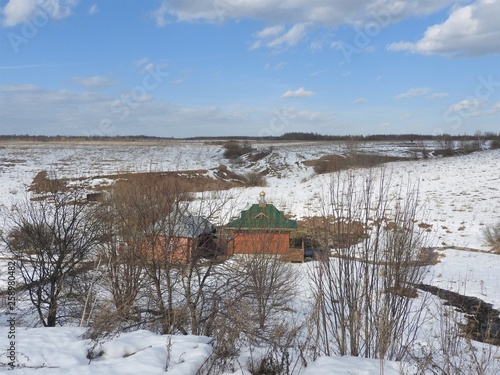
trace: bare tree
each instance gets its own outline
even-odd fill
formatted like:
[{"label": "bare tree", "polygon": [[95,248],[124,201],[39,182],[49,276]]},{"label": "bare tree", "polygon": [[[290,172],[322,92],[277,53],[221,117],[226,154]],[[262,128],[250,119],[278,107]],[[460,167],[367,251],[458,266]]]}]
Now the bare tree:
[{"label": "bare tree", "polygon": [[298,343],[303,324],[297,320],[294,303],[300,281],[296,266],[287,261],[287,257],[279,253],[280,245],[271,240],[264,227],[261,235],[254,233],[251,241],[246,241],[250,254],[235,255],[217,267],[218,289],[216,297],[218,304],[218,313],[214,317],[215,321],[212,335],[216,340],[214,351],[217,365],[213,373],[219,373],[230,369],[244,349],[251,358],[246,365],[254,373],[261,373],[265,368],[273,373],[289,373],[297,360],[295,347]]},{"label": "bare tree", "polygon": [[19,268],[29,294],[30,299],[37,313],[41,323],[45,326],[52,327],[59,323],[64,316],[63,307],[67,302],[68,295],[65,291],[65,287],[71,285],[70,280],[79,273],[85,271],[88,264],[92,262],[103,240],[103,233],[97,213],[99,209],[97,205],[89,205],[82,202],[82,191],[78,189],[69,191],[52,191],[50,195],[44,199],[30,201],[27,197],[23,202],[14,205],[9,212],[5,212],[6,224],[9,229],[1,238],[7,247]]},{"label": "bare tree", "polygon": [[[105,284],[111,293],[115,319],[122,322],[137,319],[136,325],[152,328],[159,323],[161,333],[174,333],[177,316],[174,305],[173,294],[174,286],[179,282],[175,276],[174,264],[168,259],[165,236],[168,230],[167,218],[177,201],[189,196],[176,180],[158,173],[135,175],[114,187],[109,205],[108,227],[112,235],[106,251],[106,271]],[[133,319],[132,314],[138,316]]]},{"label": "bare tree", "polygon": [[[228,192],[220,191],[211,191],[197,194],[187,209],[188,223],[192,224],[188,230],[193,234],[203,233],[192,243],[191,252],[192,256],[185,262],[178,267],[182,287],[178,297],[182,302],[181,309],[186,312],[185,330],[193,334],[212,335],[215,328],[214,326],[223,304],[225,287],[228,283],[220,263],[226,259],[224,240],[215,236],[215,228],[211,231],[212,222],[225,222],[225,215],[232,210],[227,207],[231,200],[231,196]],[[176,218],[175,227],[179,230],[179,224],[183,224]],[[169,236],[175,234],[170,227]]]},{"label": "bare tree", "polygon": [[422,248],[425,244],[425,233],[417,225],[420,213],[418,197],[418,186],[402,180],[399,188],[393,188],[391,179],[382,168],[378,174],[373,170],[362,178],[356,178],[354,172],[333,175],[328,198],[325,204],[322,241],[327,249],[333,248],[333,256],[322,260],[317,268],[313,268],[312,276],[315,299],[317,346],[320,354],[330,355],[334,354],[360,356],[371,358],[401,359],[407,354],[408,346],[414,339],[421,320],[420,308],[415,309],[413,297],[418,296],[414,286],[422,280],[425,269],[419,262]]},{"label": "bare tree", "polygon": [[[106,271],[105,284],[113,297],[114,313],[118,320],[137,325],[164,333],[210,334],[214,315],[218,313],[217,280],[216,267],[220,253],[214,226],[210,220],[221,220],[220,215],[230,196],[226,192],[187,193],[193,188],[170,176],[155,173],[140,175],[113,190],[110,206],[109,232],[114,233],[106,251]],[[102,312],[109,315],[109,307]]]},{"label": "bare tree", "polygon": [[263,254],[241,255],[236,258],[232,266],[235,267],[233,272],[240,278],[240,284],[239,288],[241,301],[245,304],[248,316],[248,321],[252,323],[252,330],[258,330],[263,334],[278,323],[283,323],[283,312],[291,309],[290,305],[297,293],[297,286],[299,282],[296,271],[291,263],[287,262],[285,258],[279,254]]}]

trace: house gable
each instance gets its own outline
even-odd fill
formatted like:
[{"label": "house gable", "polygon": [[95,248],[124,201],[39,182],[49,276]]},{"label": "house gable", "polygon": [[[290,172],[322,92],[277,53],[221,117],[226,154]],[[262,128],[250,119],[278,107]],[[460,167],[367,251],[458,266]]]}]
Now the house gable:
[{"label": "house gable", "polygon": [[254,204],[247,209],[241,212],[240,217],[230,222],[226,226],[227,229],[233,232],[230,248],[230,253],[235,254],[273,254],[284,255],[288,253],[290,240],[290,232],[297,229],[297,222],[286,217],[284,213],[265,201],[265,192],[260,193],[260,200],[258,204]]},{"label": "house gable", "polygon": [[266,230],[271,231],[293,231],[297,229],[297,224],[295,220],[286,218],[283,212],[279,210],[272,204],[268,204],[262,199],[260,203],[254,204],[248,209],[242,211],[239,218],[232,221],[226,225],[226,228],[233,230],[260,231]]}]

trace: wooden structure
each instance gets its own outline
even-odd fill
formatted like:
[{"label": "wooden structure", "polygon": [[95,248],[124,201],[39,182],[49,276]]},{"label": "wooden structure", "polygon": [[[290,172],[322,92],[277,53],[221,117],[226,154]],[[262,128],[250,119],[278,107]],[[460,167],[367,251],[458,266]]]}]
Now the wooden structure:
[{"label": "wooden structure", "polygon": [[187,209],[183,209],[177,208],[169,214],[167,218],[159,224],[161,228],[153,228],[150,241],[145,241],[142,247],[143,251],[150,260],[160,260],[175,263],[184,264],[199,258],[210,258],[217,255],[217,246],[215,240],[215,236],[216,230],[214,225],[205,218],[201,216],[195,216],[189,213]]},{"label": "wooden structure", "polygon": [[287,261],[296,263],[300,263],[304,262],[305,256],[304,252],[304,248],[302,245],[302,248],[289,248],[288,252],[284,255]]},{"label": "wooden structure", "polygon": [[[242,211],[240,217],[227,224],[225,228],[232,232],[231,240],[228,245],[228,254],[277,254],[288,256],[290,252],[290,232],[297,230],[297,221],[286,218],[283,212],[279,210],[273,205],[266,202],[265,197],[265,193],[261,191],[259,203],[252,205],[249,209]],[[298,256],[294,253],[294,260]]]}]

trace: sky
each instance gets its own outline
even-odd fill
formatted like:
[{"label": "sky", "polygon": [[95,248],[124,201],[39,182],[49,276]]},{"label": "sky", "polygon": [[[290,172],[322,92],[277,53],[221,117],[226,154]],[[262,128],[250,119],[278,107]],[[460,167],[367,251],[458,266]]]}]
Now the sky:
[{"label": "sky", "polygon": [[0,134],[97,136],[140,135],[167,137],[224,136],[278,136],[288,132],[312,132],[331,135],[416,134],[474,134],[478,132],[500,132],[500,0],[451,1],[447,0],[244,0],[0,0]]}]

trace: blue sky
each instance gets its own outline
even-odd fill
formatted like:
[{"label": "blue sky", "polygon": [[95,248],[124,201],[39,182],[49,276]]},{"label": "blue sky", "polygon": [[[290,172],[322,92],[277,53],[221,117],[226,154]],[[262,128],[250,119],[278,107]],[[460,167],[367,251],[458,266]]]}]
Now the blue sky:
[{"label": "blue sky", "polygon": [[173,137],[229,135],[266,136],[298,131],[340,135],[398,134],[407,133],[434,134],[473,134],[477,132],[500,132],[500,0],[453,1],[438,0],[137,0],[0,0],[0,134],[67,135],[142,135]]}]

